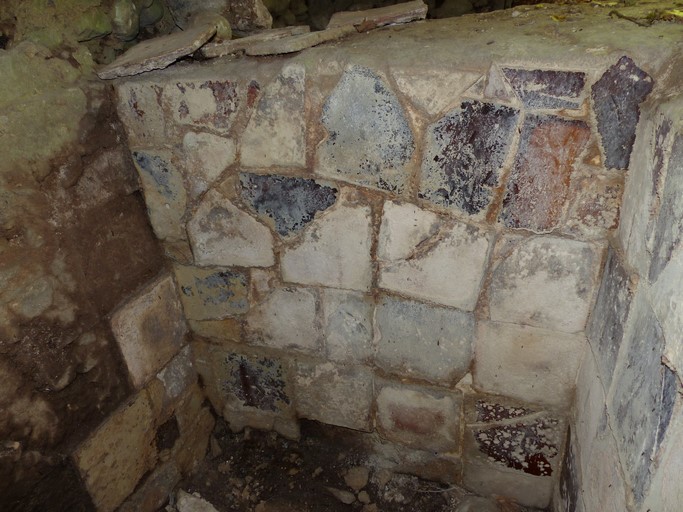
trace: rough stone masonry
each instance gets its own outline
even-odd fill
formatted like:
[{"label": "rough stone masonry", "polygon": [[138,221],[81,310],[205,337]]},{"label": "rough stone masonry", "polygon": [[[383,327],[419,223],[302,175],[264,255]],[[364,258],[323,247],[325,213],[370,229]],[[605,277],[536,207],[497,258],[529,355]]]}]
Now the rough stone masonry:
[{"label": "rough stone masonry", "polygon": [[[618,227],[627,171],[640,154],[644,111],[649,117],[667,82],[666,71],[675,55],[671,26],[653,26],[647,36],[626,21],[585,20],[585,5],[560,24],[542,9],[527,8],[483,17],[390,28],[280,59],[233,58],[183,64],[116,83],[118,109],[141,180],[151,224],[173,266],[172,272],[155,286],[181,304],[191,332],[190,353],[211,404],[236,431],[249,425],[296,437],[298,417],[373,432],[413,453],[446,459],[454,470],[447,476],[481,494],[499,494],[540,509],[553,501],[561,510],[593,510],[603,497],[577,491],[594,468],[585,450],[596,437],[618,447],[604,449],[626,469],[618,475],[626,509],[638,510],[647,497],[653,469],[635,447],[645,445],[655,458],[665,439],[680,382],[661,368],[668,323],[660,327],[656,299],[671,294],[660,286],[631,303],[634,291],[617,244],[606,250]],[[148,298],[130,304],[137,314],[114,317],[115,331],[137,388],[154,378],[181,345],[174,333],[156,348],[140,309]],[[572,411],[579,368],[582,373],[619,369],[610,397],[589,396],[605,419]],[[678,247],[680,235],[654,220],[654,265],[646,270],[636,261],[628,263],[653,281],[667,273],[666,263]],[[646,358],[619,350],[614,341],[630,323],[629,344],[658,340],[654,352]],[[663,412],[641,424],[625,395],[634,386],[644,402]],[[95,476],[86,481],[97,502],[117,502]],[[679,212],[669,194],[654,194],[662,212]],[[89,443],[79,452],[79,467],[90,472]],[[575,440],[587,421],[599,423],[600,434],[589,432]],[[143,395],[133,407],[141,416],[149,405]],[[656,149],[652,161],[667,159],[671,149]],[[128,360],[126,347],[135,336],[136,356]],[[669,160],[667,179],[676,180],[677,167]],[[141,459],[133,472],[140,477],[149,464]],[[595,477],[609,494],[606,478]]]}]

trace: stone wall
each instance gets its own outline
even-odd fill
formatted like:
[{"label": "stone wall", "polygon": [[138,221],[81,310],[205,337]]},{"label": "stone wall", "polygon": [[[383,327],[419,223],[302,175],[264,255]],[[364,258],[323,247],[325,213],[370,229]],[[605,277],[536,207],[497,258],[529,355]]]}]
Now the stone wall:
[{"label": "stone wall", "polygon": [[[619,209],[642,102],[648,97],[663,66],[652,47],[642,46],[632,58],[616,51],[570,57],[562,68],[548,51],[495,49],[481,58],[467,53],[468,43],[450,55],[450,24],[423,28],[380,31],[367,38],[282,59],[231,59],[179,66],[117,83],[118,107],[142,183],[151,223],[173,264],[174,275],[192,335],[194,363],[211,404],[236,431],[246,426],[274,429],[286,436],[297,437],[299,417],[363,431],[377,431],[385,442],[405,447],[408,459],[440,464],[439,478],[459,482],[480,493],[505,495],[529,506],[547,507],[560,469],[577,373],[587,345],[584,330],[596,296],[608,294],[600,284],[602,262],[615,266],[614,250],[606,254],[607,240],[618,224]],[[409,42],[417,49],[397,56],[391,50]],[[595,315],[588,333],[605,328]],[[485,45],[475,26],[470,35]]]},{"label": "stone wall", "polygon": [[575,412],[561,489],[561,510],[679,511],[683,493],[679,477],[683,455],[681,451],[681,327],[680,304],[682,299],[681,264],[681,224],[683,220],[679,192],[682,186],[683,142],[680,121],[683,104],[679,96],[669,97],[671,90],[651,99],[643,110],[626,185],[619,229],[610,246],[597,299],[587,330],[589,342],[579,376]]}]

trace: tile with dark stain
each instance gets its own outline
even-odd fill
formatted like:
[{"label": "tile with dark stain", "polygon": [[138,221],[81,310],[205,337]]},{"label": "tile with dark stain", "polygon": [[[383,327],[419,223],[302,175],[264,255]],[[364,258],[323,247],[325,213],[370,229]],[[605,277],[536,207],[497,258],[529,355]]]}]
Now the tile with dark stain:
[{"label": "tile with dark stain", "polygon": [[225,360],[227,380],[222,385],[224,391],[235,396],[244,406],[257,408],[263,410],[276,412],[290,405],[290,399],[286,391],[286,386],[283,368],[278,361],[265,357],[256,357],[252,358],[239,354],[230,354]]},{"label": "tile with dark stain", "polygon": [[588,141],[590,134],[589,126],[583,121],[571,120],[549,115],[528,115],[522,129],[520,145],[513,169],[508,182],[500,218],[506,227],[529,229],[536,232],[548,232],[556,226],[563,212],[569,189],[575,161]]},{"label": "tile with dark stain", "polygon": [[641,69],[628,57],[624,56],[614,65],[610,67],[592,87],[592,97],[594,109],[605,155],[605,163],[608,168],[627,169],[631,153],[635,139],[635,134],[640,114],[639,104],[646,98],[653,88],[653,80],[646,72]]},{"label": "tile with dark stain", "polygon": [[451,112],[429,128],[425,156],[423,161],[419,196],[442,206],[454,206],[469,214],[476,214],[487,208],[492,198],[492,190],[498,185],[502,164],[507,154],[511,138],[520,113],[514,108],[475,101],[463,102],[460,108]]},{"label": "tile with dark stain", "polygon": [[508,68],[502,68],[503,72],[508,81],[526,108],[535,109],[577,109],[580,105],[580,97],[586,82],[585,74],[580,72],[549,70],[531,70]]},{"label": "tile with dark stain", "polygon": [[513,424],[499,425],[477,429],[473,432],[480,451],[492,460],[509,468],[518,470],[536,476],[551,476],[553,472],[551,460],[559,454],[556,439],[559,422],[555,419],[549,418],[534,419]]},{"label": "tile with dark stain", "polygon": [[276,175],[259,175],[242,173],[240,177],[242,198],[262,217],[272,220],[276,230],[282,237],[298,231],[313,220],[317,212],[323,211],[335,203],[337,196],[337,189],[319,184],[309,179],[288,177]]}]

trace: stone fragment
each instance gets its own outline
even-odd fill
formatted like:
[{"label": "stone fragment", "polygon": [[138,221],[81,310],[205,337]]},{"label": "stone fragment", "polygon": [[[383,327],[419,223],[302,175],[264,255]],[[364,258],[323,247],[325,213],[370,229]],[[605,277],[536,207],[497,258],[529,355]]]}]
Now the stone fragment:
[{"label": "stone fragment", "polygon": [[640,114],[639,104],[646,98],[653,88],[653,79],[644,71],[636,66],[633,60],[624,55],[616,64],[610,67],[592,87],[591,92],[595,114],[605,156],[605,163],[608,168],[626,169],[629,163],[631,152],[635,139],[635,132]]},{"label": "stone fragment", "polygon": [[625,356],[620,359],[615,372],[608,405],[615,435],[622,457],[625,472],[631,484],[636,503],[641,504],[648,490],[652,473],[652,462],[656,456],[669,424],[679,386],[677,376],[662,363],[664,340],[661,326],[642,293],[636,296],[630,315],[629,330],[625,335],[623,349]]},{"label": "stone fragment", "polygon": [[374,307],[371,297],[366,296],[359,293],[332,289],[323,289],[321,293],[324,324],[324,341],[326,349],[326,353],[330,360],[347,363],[352,362],[362,362],[370,359],[373,352],[372,344],[373,334],[372,318]]},{"label": "stone fragment", "polygon": [[465,428],[465,434],[463,482],[466,487],[482,495],[502,495],[516,500],[522,505],[543,508],[548,505],[552,494],[553,476],[559,469],[561,446],[564,439],[565,426],[564,420],[549,413],[520,406],[520,403],[499,397],[474,396],[467,397],[465,415],[468,423]]},{"label": "stone fragment", "polygon": [[585,85],[586,77],[584,73],[580,72],[549,70],[531,70],[511,68],[501,68],[508,82],[517,94],[526,108],[533,109],[576,109],[580,107],[582,93]]},{"label": "stone fragment", "polygon": [[160,100],[162,89],[158,84],[143,82],[128,82],[120,84],[115,87],[117,102],[117,112],[122,121],[127,134],[130,147],[148,147],[163,143],[165,139],[165,125],[164,116]]},{"label": "stone fragment", "polygon": [[611,177],[604,175],[594,175],[581,179],[573,180],[569,196],[568,207],[563,224],[566,231],[577,236],[592,238],[606,238],[609,232],[618,227],[620,208],[623,191],[623,177]]},{"label": "stone fragment", "polygon": [[247,167],[304,167],[306,163],[305,68],[297,64],[289,64],[284,67],[282,71],[271,83],[267,85],[245,130],[242,134],[241,151],[241,164]]},{"label": "stone fragment", "polygon": [[426,149],[422,164],[419,196],[441,206],[453,207],[474,216],[489,207],[492,197],[493,189],[499,185],[501,168],[507,154],[519,114],[517,110],[510,107],[472,101],[466,101],[429,128],[426,143]]},{"label": "stone fragment", "polygon": [[144,482],[124,503],[118,510],[118,512],[156,512],[164,507],[173,491],[175,487],[180,481],[182,477],[175,463],[170,461],[159,466],[148,476]]},{"label": "stone fragment", "polygon": [[[421,239],[431,215],[424,215],[413,206],[386,202],[380,230],[379,255],[399,255],[404,257],[390,261],[380,260],[379,287],[419,298],[469,311],[473,310],[478,298],[489,248],[489,234],[473,226],[442,221],[441,229],[429,238]],[[407,252],[408,240],[415,243]],[[435,222],[429,228],[431,232],[439,224]],[[456,274],[451,271],[455,268],[459,269]]]},{"label": "stone fragment", "polygon": [[620,259],[619,255],[610,247],[602,275],[602,279],[594,307],[587,326],[586,333],[589,339],[595,348],[601,378],[606,390],[610,387],[619,352],[623,339],[627,320],[635,288],[635,284],[631,280]]},{"label": "stone fragment", "polygon": [[220,366],[221,384],[222,389],[228,396],[228,406],[232,409],[238,409],[242,407],[248,407],[260,409],[266,411],[278,412],[287,409],[290,404],[286,381],[285,372],[280,362],[275,359],[264,357],[258,358],[236,353],[232,353],[225,356],[222,360],[217,362]]},{"label": "stone fragment", "polygon": [[496,64],[492,64],[489,69],[488,73],[485,77],[485,81],[481,85],[481,89],[479,84],[474,84],[473,88],[476,90],[481,90],[484,98],[500,102],[511,104],[518,104],[519,102],[516,94],[502,71]]},{"label": "stone fragment", "polygon": [[323,30],[290,36],[273,41],[265,41],[248,46],[245,50],[246,54],[252,56],[279,55],[292,53],[316,46],[323,43],[340,39],[348,35],[357,33],[355,27],[351,26],[342,26],[344,27],[331,28]]},{"label": "stone fragment", "polygon": [[190,494],[181,489],[177,493],[176,507],[179,512],[218,512],[216,508],[210,503],[201,497],[198,493]]},{"label": "stone fragment", "polygon": [[347,485],[355,492],[359,492],[368,484],[369,476],[369,469],[364,466],[356,466],[348,469],[344,476],[344,480]]},{"label": "stone fragment", "polygon": [[134,40],[139,31],[139,15],[136,4],[133,0],[114,0],[112,11],[112,27],[113,35],[117,38],[126,41]]},{"label": "stone fragment", "polygon": [[455,71],[448,69],[435,69],[430,67],[420,68],[392,68],[391,72],[398,86],[399,90],[409,98],[413,104],[423,110],[429,115],[439,114],[459,101],[461,94],[478,79],[479,74],[462,71]]},{"label": "stone fragment", "polygon": [[559,452],[555,439],[558,434],[558,421],[551,419],[537,419],[514,425],[500,425],[481,429],[474,432],[479,451],[487,455],[491,459],[504,466],[537,476],[550,476],[554,473],[550,462]]},{"label": "stone fragment", "polygon": [[671,120],[667,118],[670,111],[677,108],[675,101],[673,105],[666,103],[650,109],[638,125],[638,133],[629,166],[630,170],[625,185],[619,229],[619,237],[623,245],[627,261],[642,276],[649,276],[652,259],[655,226],[665,191],[666,173],[670,158],[673,154],[672,147],[677,135],[672,128]]},{"label": "stone fragment", "polygon": [[179,59],[194,52],[216,34],[217,29],[222,19],[218,14],[205,13],[199,17],[185,30],[140,42],[110,64],[97,71],[97,75],[102,79],[112,79],[125,76],[135,75],[156,69],[163,69]]},{"label": "stone fragment", "polygon": [[242,272],[226,268],[201,268],[189,266],[175,265],[174,272],[180,291],[180,295],[186,318],[193,320],[212,320],[240,314],[247,312],[249,308],[248,294],[249,286],[248,276]]},{"label": "stone fragment", "polygon": [[341,27],[352,25],[360,32],[364,32],[387,25],[402,24],[417,20],[422,20],[426,18],[428,6],[421,0],[416,0],[378,8],[356,11],[347,11],[337,12],[333,14],[327,26],[329,28]]},{"label": "stone fragment", "polygon": [[442,219],[437,214],[408,203],[400,203],[392,201],[385,201],[383,208],[383,213],[378,242],[378,255],[381,260],[388,262],[393,262],[409,259],[415,251],[416,247],[421,245],[427,240],[437,235]]},{"label": "stone fragment", "polygon": [[503,395],[529,402],[569,408],[573,400],[576,376],[586,344],[585,337],[506,323],[483,322],[478,325],[475,349],[476,356],[473,374],[474,386],[482,391]]},{"label": "stone fragment", "polygon": [[654,283],[659,277],[663,270],[672,258],[675,252],[679,252],[683,244],[683,206],[681,202],[681,195],[683,191],[683,136],[678,135],[675,139],[670,154],[666,171],[666,177],[663,188],[658,218],[654,224],[651,236],[652,256],[648,277],[650,282]]},{"label": "stone fragment", "polygon": [[245,37],[229,40],[217,42],[210,42],[206,44],[196,52],[205,58],[213,58],[220,57],[244,51],[248,49],[249,47],[262,42],[278,40],[286,37],[305,34],[310,32],[310,27],[306,26],[290,26],[286,27],[261,30]]},{"label": "stone fragment", "polygon": [[371,222],[370,209],[365,206],[346,206],[342,205],[329,210],[315,220],[304,232],[303,240],[295,247],[283,249],[281,260],[282,277],[284,281],[305,284],[319,285],[352,290],[366,291],[370,289],[372,276],[372,267],[370,255],[371,243]]},{"label": "stone fragment", "polygon": [[182,218],[184,216],[187,202],[187,196],[181,173],[177,169],[172,163],[170,153],[163,151],[152,152],[134,151],[133,157],[143,188],[150,221],[157,237],[161,239],[176,240],[184,238]]},{"label": "stone fragment", "polygon": [[196,263],[201,266],[230,266],[267,267],[274,264],[273,237],[269,229],[261,224],[255,219],[239,209],[217,190],[210,190],[205,195],[191,220],[188,222],[187,229]]},{"label": "stone fragment", "polygon": [[[167,4],[173,15],[175,22],[180,28],[184,29],[190,25],[193,17],[196,13],[206,10],[211,10],[219,13],[226,18],[230,26],[241,32],[257,30],[270,29],[272,22],[272,17],[262,0],[168,0]],[[221,38],[229,40],[230,36]]]},{"label": "stone fragment", "polygon": [[227,133],[232,126],[240,105],[240,91],[237,83],[229,80],[182,80],[178,81],[174,80],[164,87],[162,100],[170,112],[173,120],[179,125],[187,125],[200,129],[207,129]]},{"label": "stone fragment", "polygon": [[439,391],[422,388],[387,384],[381,387],[376,400],[376,417],[378,430],[387,440],[414,448],[442,453],[447,452],[456,452],[460,449],[459,442],[461,405],[454,396]]},{"label": "stone fragment", "polygon": [[317,172],[321,175],[394,192],[401,193],[407,185],[408,171],[407,167],[415,146],[413,136],[407,119],[397,98],[380,77],[372,69],[361,67],[350,67],[345,72],[324,105],[321,121],[328,133],[328,137],[319,148]]},{"label": "stone fragment", "polygon": [[657,466],[652,477],[652,482],[648,495],[641,508],[643,510],[652,510],[673,511],[677,509],[683,498],[683,486],[681,480],[677,477],[683,470],[683,445],[680,441],[683,435],[683,426],[680,399],[675,407],[658,460]]},{"label": "stone fragment", "polygon": [[[608,512],[621,512],[628,509],[626,502],[626,497],[630,490],[624,480],[618,451],[613,435],[605,423],[592,445],[585,464],[582,461],[581,484],[581,496],[584,506],[583,510],[588,511],[596,510]],[[659,510],[667,510],[663,508]]]},{"label": "stone fragment", "polygon": [[147,393],[143,390],[130,401],[107,418],[74,452],[73,458],[97,509],[106,512],[113,512],[135,489],[138,482],[146,472],[152,469],[156,460],[156,452],[154,444],[154,419]]},{"label": "stone fragment", "polygon": [[449,383],[458,381],[466,372],[469,366],[472,353],[474,321],[472,314],[460,311],[392,297],[384,296],[377,306],[375,315],[376,329],[376,364],[385,370],[407,376],[438,382]]},{"label": "stone fragment", "polygon": [[275,175],[262,176],[253,174],[240,174],[241,197],[264,219],[272,220],[275,230],[283,237],[300,230],[312,221],[317,212],[326,210],[335,203],[337,196],[337,190],[331,187],[320,185],[313,180]]},{"label": "stone fragment", "polygon": [[197,374],[194,368],[190,346],[188,345],[181,350],[155,377],[162,383],[164,391],[162,403],[162,411],[169,412],[181,397],[197,380]]},{"label": "stone fragment", "polygon": [[294,381],[296,411],[299,416],[329,424],[358,430],[369,431],[371,427],[370,411],[372,400],[373,374],[368,368],[361,366],[344,367],[336,366],[329,362],[321,363],[309,363],[301,361],[296,363],[296,373]]},{"label": "stone fragment", "polygon": [[581,482],[579,478],[577,459],[573,442],[572,441],[572,432],[570,428],[567,434],[567,439],[565,445],[563,462],[562,462],[559,486],[561,506],[563,510],[570,511],[576,511],[579,506],[579,500],[581,499],[579,495]]},{"label": "stone fragment", "polygon": [[548,115],[527,115],[522,129],[520,145],[513,169],[509,178],[500,218],[506,227],[529,229],[536,232],[546,232],[552,230],[557,224],[563,212],[569,190],[571,177],[575,161],[589,140],[590,129],[584,121],[570,120]]},{"label": "stone fragment", "polygon": [[683,330],[683,311],[680,307],[681,293],[683,289],[683,254],[677,252],[661,273],[658,279],[651,289],[652,306],[661,324],[666,342],[664,355],[667,365],[683,375],[683,346],[680,342],[680,334]]},{"label": "stone fragment", "polygon": [[584,329],[590,308],[600,259],[600,252],[597,247],[587,243],[546,236],[515,240],[494,271],[489,291],[490,320],[540,327],[568,333],[578,333]]},{"label": "stone fragment", "polygon": [[175,285],[170,275],[165,275],[154,282],[114,313],[111,320],[112,331],[118,343],[127,366],[134,387],[140,388],[151,378],[178,352],[185,342],[185,336],[187,329]]},{"label": "stone fragment", "polygon": [[606,401],[606,390],[603,385],[593,349],[589,342],[577,378],[575,405],[575,419],[573,426],[575,432],[576,446],[576,453],[580,466],[580,474],[585,475],[587,466],[591,461],[594,445],[607,428],[608,419]]},{"label": "stone fragment", "polygon": [[261,304],[254,306],[247,317],[246,330],[246,339],[251,343],[281,349],[291,349],[308,352],[317,352],[319,348],[320,333],[316,319],[317,299],[313,291],[305,288],[284,288],[273,291]]},{"label": "stone fragment", "polygon": [[197,197],[206,192],[227,167],[235,163],[236,146],[233,140],[208,133],[202,133],[190,131],[183,137],[183,152],[185,163],[185,177],[190,186],[190,192],[193,197]]},{"label": "stone fragment", "polygon": [[355,502],[356,498],[354,494],[346,490],[343,490],[331,487],[326,487],[326,490],[331,494],[338,500],[343,503],[349,505]]}]

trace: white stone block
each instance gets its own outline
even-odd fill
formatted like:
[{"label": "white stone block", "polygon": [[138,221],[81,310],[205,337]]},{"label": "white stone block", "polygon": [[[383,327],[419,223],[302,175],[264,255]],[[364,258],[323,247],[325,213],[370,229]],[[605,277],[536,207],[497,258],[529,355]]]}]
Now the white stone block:
[{"label": "white stone block", "polygon": [[296,366],[296,375],[294,381],[296,411],[299,416],[329,424],[360,430],[370,430],[371,426],[370,417],[370,409],[372,401],[373,375],[371,371],[364,366],[344,367],[336,366],[331,363],[317,363],[298,362]]},{"label": "white stone block", "polygon": [[460,95],[476,82],[481,74],[461,71],[454,71],[450,69],[436,69],[432,67],[416,68],[392,69],[392,74],[400,90],[410,99],[413,104],[431,116],[445,111],[455,104],[461,101]]},{"label": "white stone block", "polygon": [[228,266],[267,267],[273,265],[275,261],[273,250],[273,236],[270,230],[245,212],[241,210],[216,190],[210,190],[205,196],[193,217],[188,223],[188,232],[196,264],[203,266]]},{"label": "white stone block", "polygon": [[306,228],[303,239],[298,246],[284,250],[281,261],[283,281],[305,284],[319,285],[352,290],[366,291],[370,289],[372,277],[372,266],[370,257],[371,241],[371,225],[370,208],[363,206],[341,206],[325,212]]},{"label": "white stone block", "polygon": [[118,343],[135,387],[140,388],[160,370],[181,348],[185,342],[187,328],[174,282],[170,275],[164,275],[115,312],[111,320],[112,331]]},{"label": "white stone block", "polygon": [[267,85],[253,115],[242,136],[241,151],[241,164],[247,167],[268,167],[276,165],[282,167],[305,167],[306,161],[305,76],[305,67],[293,64],[284,67],[282,73]]},{"label": "white stone block", "polygon": [[247,317],[246,329],[248,342],[280,349],[291,349],[308,352],[318,352],[321,334],[316,319],[317,300],[313,292],[304,288],[282,288],[274,291],[260,304],[252,308]]},{"label": "white stone block", "polygon": [[437,214],[408,203],[399,203],[392,201],[386,201],[384,205],[378,245],[378,255],[381,260],[388,262],[393,262],[408,259],[415,251],[417,246],[437,233],[440,226],[440,219]]},{"label": "white stone block", "polygon": [[511,324],[492,322],[482,322],[478,325],[475,352],[475,363],[473,375],[475,387],[483,391],[506,396],[533,403],[568,407],[572,402],[577,373],[586,343],[584,335],[575,335]]},{"label": "white stone block", "polygon": [[231,139],[208,133],[190,131],[186,133],[183,139],[183,153],[185,165],[185,176],[190,185],[190,192],[193,197],[197,197],[206,191],[222,173],[227,167],[234,163],[236,154],[236,143]]},{"label": "white stone block", "polygon": [[510,241],[509,251],[504,254],[494,270],[489,292],[490,315],[492,320],[540,327],[570,333],[577,333],[584,330],[592,301],[601,259],[598,247],[588,243],[547,236],[537,236]]},{"label": "white stone block", "polygon": [[361,362],[371,359],[373,352],[372,342],[373,336],[373,325],[372,321],[374,306],[371,298],[360,293],[331,289],[323,289],[321,293],[324,319],[324,336],[327,355],[332,361],[347,362]]},{"label": "white stone block", "polygon": [[411,205],[400,205],[388,202],[385,206],[380,232],[379,251],[381,266],[379,284],[382,288],[419,298],[469,311],[473,310],[478,299],[489,247],[489,235],[482,230],[462,223],[440,220],[433,214],[422,211]]}]

